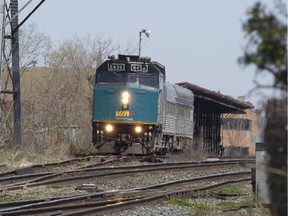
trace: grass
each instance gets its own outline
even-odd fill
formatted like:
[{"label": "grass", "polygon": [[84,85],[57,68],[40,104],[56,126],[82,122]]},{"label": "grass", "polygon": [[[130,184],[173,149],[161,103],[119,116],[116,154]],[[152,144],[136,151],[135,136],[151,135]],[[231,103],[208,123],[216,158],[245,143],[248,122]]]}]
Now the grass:
[{"label": "grass", "polygon": [[225,187],[216,191],[216,194],[220,195],[227,194],[243,194],[243,190],[238,186],[228,186],[230,187]]},{"label": "grass", "polygon": [[28,162],[39,164],[47,161],[47,159],[44,155],[33,153],[28,153],[27,155],[26,153],[25,159],[26,157],[27,161],[30,161]]},{"label": "grass", "polygon": [[168,205],[181,206],[185,206],[190,207],[192,203],[188,200],[187,199],[183,199],[177,198],[176,199],[172,199],[168,201],[167,202]]},{"label": "grass", "polygon": [[2,195],[4,196],[0,196],[0,200],[1,204],[3,202],[13,202],[17,200],[14,198],[14,197],[6,195]]},{"label": "grass", "polygon": [[187,199],[177,198],[176,198],[168,201],[167,202],[168,205],[181,206],[187,207],[194,212],[199,213],[203,213],[211,212],[213,209],[208,205],[206,201],[203,201],[199,199],[195,200],[195,202],[193,202]]},{"label": "grass", "polygon": [[11,160],[11,155],[15,152],[11,150],[10,149],[1,147],[0,150],[0,164],[4,164],[8,161]]},{"label": "grass", "polygon": [[28,152],[26,153],[22,151],[6,148],[1,148],[0,151],[0,163],[2,164],[6,164],[6,163],[10,165],[12,164],[16,164],[23,162],[24,160],[27,162],[36,163],[40,163],[44,161],[47,161],[47,158],[42,154],[32,153]]},{"label": "grass", "polygon": [[62,153],[62,149],[58,146],[57,145],[58,149],[55,148],[55,146],[51,147],[56,149],[52,151],[51,152],[47,150],[47,151],[38,152],[34,150],[25,150],[11,146],[7,146],[9,147],[0,147],[0,164],[5,164],[8,166],[6,167],[0,167],[0,172],[7,171],[7,169],[12,169],[14,168],[32,164],[41,164],[62,161],[70,158],[68,154]]},{"label": "grass", "polygon": [[79,167],[83,167],[93,164],[92,162],[88,161],[79,161],[79,163],[78,161],[76,165]]},{"label": "grass", "polygon": [[113,162],[113,166],[116,167],[126,166],[125,163],[116,163],[114,164]]},{"label": "grass", "polygon": [[69,187],[69,185],[61,184],[55,184],[49,187],[52,187],[50,188],[57,189],[63,189]]},{"label": "grass", "polygon": [[[168,200],[165,204],[177,206],[182,206],[190,209],[192,215],[214,215],[214,214],[218,215],[219,211],[225,214],[224,212],[229,212],[229,216],[231,212],[238,212],[239,209],[246,208],[243,211],[246,215],[252,215],[256,212],[260,215],[271,216],[269,210],[264,208],[263,206],[259,208],[254,208],[256,204],[252,201],[252,197],[247,198],[247,197],[240,196],[235,200],[234,198],[227,200],[222,200],[215,198],[211,197],[211,194],[206,192],[198,192],[197,197],[198,198],[192,199],[176,198]],[[245,189],[240,186],[227,186],[217,191],[218,194],[245,194]],[[242,211],[241,213],[242,216]]]},{"label": "grass", "polygon": [[132,178],[133,180],[133,182],[138,183],[144,183],[145,182],[145,178],[141,176],[136,176]]}]

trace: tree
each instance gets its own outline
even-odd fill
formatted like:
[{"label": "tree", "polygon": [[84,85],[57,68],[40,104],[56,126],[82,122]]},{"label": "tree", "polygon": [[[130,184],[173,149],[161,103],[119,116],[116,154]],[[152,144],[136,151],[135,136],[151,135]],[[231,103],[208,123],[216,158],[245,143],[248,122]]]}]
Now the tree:
[{"label": "tree", "polygon": [[53,45],[49,36],[45,35],[45,33],[40,31],[36,23],[31,23],[31,24],[22,26],[19,31],[19,43],[20,47],[19,51],[20,55],[20,61],[21,73],[23,73],[26,68],[30,66],[35,66],[36,64],[43,65],[48,54]]},{"label": "tree", "polygon": [[285,10],[286,6],[279,0],[275,12],[267,12],[265,7],[262,3],[258,2],[247,11],[248,18],[243,25],[243,30],[246,34],[247,42],[243,56],[239,58],[239,63],[246,66],[249,65],[255,65],[258,73],[270,73],[274,78],[274,82],[270,85],[263,85],[255,81],[257,87],[263,88],[264,87],[280,89],[282,91],[286,91],[287,85],[287,53],[286,49],[287,41],[287,13]]},{"label": "tree", "polygon": [[[34,23],[28,25],[23,25],[19,30],[19,39],[20,69],[21,77],[27,68],[40,62],[42,65],[45,58],[52,46],[52,43],[49,37],[39,30],[38,26]],[[8,94],[0,94],[0,144],[7,142],[9,135],[13,136],[13,132],[12,127],[10,124],[10,120],[13,112],[11,111],[12,107],[12,95]],[[5,39],[5,43],[3,52],[4,54],[0,76],[0,89],[3,91],[8,90],[12,91],[12,82],[11,61],[11,46],[10,39]]]},{"label": "tree", "polygon": [[[110,37],[106,38],[98,35],[93,37],[89,34],[81,37],[75,34],[74,37],[61,42],[59,46],[50,52],[47,59],[47,65],[49,69],[53,68],[59,70],[69,70],[71,75],[74,77],[77,82],[73,87],[78,88],[79,80],[84,78],[87,82],[87,90],[91,93],[87,97],[91,104],[92,102],[92,84],[96,69],[108,56],[116,52],[118,53],[122,50],[117,40]],[[125,50],[128,51],[130,50],[131,46],[128,44]]]},{"label": "tree", "polygon": [[[262,3],[258,2],[253,6],[250,9],[247,13],[248,17],[247,21],[243,24],[243,29],[248,39],[244,54],[239,60],[240,64],[247,65],[255,65],[258,74],[269,73],[275,78],[271,85],[263,85],[255,81],[256,85],[256,89],[266,87],[279,90],[283,93],[281,98],[272,98],[268,100],[265,110],[267,123],[264,132],[264,145],[270,157],[268,164],[273,170],[277,170],[280,172],[268,172],[268,181],[273,215],[287,215],[287,49],[286,51],[287,41],[287,11],[285,3],[280,0],[277,0],[275,5],[276,11],[272,12],[267,12],[265,7]],[[281,173],[286,172],[283,176],[278,173]]]},{"label": "tree", "polygon": [[64,40],[58,46],[54,46],[46,56],[46,67],[29,69],[24,73],[22,78],[23,118],[24,131],[27,138],[26,147],[30,149],[31,143],[31,138],[35,137],[34,142],[34,146],[40,146],[41,142],[48,137],[48,139],[43,147],[56,143],[58,145],[67,141],[65,133],[65,128],[77,125],[82,131],[78,140],[82,147],[91,147],[91,113],[93,88],[92,81],[97,67],[110,55],[120,51],[120,46],[118,42],[111,38],[106,38],[98,36],[93,37],[89,35],[81,37],[76,34],[73,38]]},{"label": "tree", "polygon": [[[51,67],[65,69],[69,68],[74,70],[76,76],[79,76],[79,74],[83,74],[89,82],[90,82],[95,73],[96,68],[110,55],[116,52],[118,53],[121,52],[121,48],[119,42],[110,37],[106,38],[98,35],[93,37],[89,34],[80,38],[77,34],[71,39],[66,40],[61,43],[58,47],[51,51],[47,59],[47,65],[50,69]],[[131,44],[128,44],[125,50],[125,53],[131,49]]]}]

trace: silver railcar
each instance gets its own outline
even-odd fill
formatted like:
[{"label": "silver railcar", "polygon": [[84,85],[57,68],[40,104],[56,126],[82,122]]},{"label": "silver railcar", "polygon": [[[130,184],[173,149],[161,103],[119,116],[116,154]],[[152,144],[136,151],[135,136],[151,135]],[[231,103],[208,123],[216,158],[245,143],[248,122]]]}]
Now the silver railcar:
[{"label": "silver railcar", "polygon": [[164,115],[162,129],[162,141],[160,146],[158,141],[158,149],[161,148],[163,153],[165,154],[167,150],[182,150],[192,147],[193,134],[194,130],[193,116],[194,104],[194,97],[193,92],[189,90],[180,86],[166,82],[164,90],[164,98],[163,111]]}]

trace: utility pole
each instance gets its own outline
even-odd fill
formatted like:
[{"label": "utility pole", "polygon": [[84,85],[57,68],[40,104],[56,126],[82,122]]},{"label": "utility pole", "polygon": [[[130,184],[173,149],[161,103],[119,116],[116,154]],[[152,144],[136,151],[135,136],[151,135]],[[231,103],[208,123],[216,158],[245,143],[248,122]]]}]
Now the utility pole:
[{"label": "utility pole", "polygon": [[18,0],[11,0],[10,4],[11,16],[12,17],[16,17],[12,20],[11,25],[11,31],[12,63],[12,73],[13,95],[13,112],[14,130],[15,140],[16,144],[21,144],[21,111],[20,90],[20,82],[19,61],[19,44],[18,23]]},{"label": "utility pole", "polygon": [[[13,116],[14,140],[16,144],[21,145],[21,103],[20,84],[19,47],[19,34],[18,30],[28,19],[46,0],[41,0],[37,5],[19,24],[18,21],[18,15],[26,6],[30,4],[33,0],[28,0],[20,10],[18,10],[18,0],[0,0],[0,13],[3,17],[0,32],[2,37],[0,37],[1,41],[0,69],[0,94],[13,94]],[[10,77],[13,89],[11,90],[6,89],[8,81],[2,82],[4,72],[8,72]],[[11,48],[10,52],[5,53],[5,40],[11,40]],[[0,123],[6,124],[3,119],[6,121],[7,117],[3,118],[1,116],[5,111],[0,109]],[[5,35],[5,29],[10,23],[11,29],[11,35]],[[4,100],[0,100],[0,102],[4,103]],[[6,85],[2,86],[3,82]],[[2,109],[3,109],[3,106],[0,104]]]}]

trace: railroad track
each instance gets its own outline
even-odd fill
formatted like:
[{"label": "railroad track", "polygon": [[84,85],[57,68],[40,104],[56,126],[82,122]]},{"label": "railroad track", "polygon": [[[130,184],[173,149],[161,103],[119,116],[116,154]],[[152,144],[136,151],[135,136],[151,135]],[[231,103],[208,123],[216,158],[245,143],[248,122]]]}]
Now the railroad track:
[{"label": "railroad track", "polygon": [[[119,162],[128,162],[136,158],[135,157],[119,156],[121,157],[115,156],[88,156],[90,157],[85,157],[67,160],[61,162],[42,164],[38,164],[25,167],[13,170],[0,173],[0,184],[4,185],[7,182],[16,181],[20,181],[24,179],[31,179],[46,176],[52,175],[57,173],[66,172],[69,170],[76,170],[89,168],[94,167],[99,167]],[[78,167],[80,166],[76,165],[83,162],[89,162],[92,164],[82,166]],[[6,165],[2,165],[6,167]]]},{"label": "railroad track", "polygon": [[[123,190],[111,191],[96,193],[89,193],[86,195],[56,198],[47,200],[47,199],[34,200],[18,202],[4,203],[0,203],[0,214],[3,215],[60,215],[86,215],[105,212],[116,211],[122,208],[129,208],[129,207],[157,200],[163,200],[172,197],[182,197],[184,196],[195,197],[199,191],[215,190],[228,184],[232,184],[245,181],[250,181],[250,172],[232,172],[226,173],[210,175],[161,183],[144,187]],[[209,181],[213,179],[213,183],[206,182],[205,185],[200,187],[192,183]],[[184,187],[188,185],[190,187]]]},{"label": "railroad track", "polygon": [[[64,170],[66,170],[72,167],[73,168],[71,169],[91,167],[90,166],[94,167],[105,165],[111,163],[120,161],[129,160],[130,159],[126,157],[108,156],[91,156],[87,157],[75,158],[74,159],[51,163],[41,164],[37,164],[20,168],[10,171],[0,173],[0,178],[16,176],[35,173],[54,172]],[[79,163],[84,163],[86,162],[90,162],[92,164],[85,166],[79,167]],[[7,168],[7,167],[4,163],[2,166]]]},{"label": "railroad track", "polygon": [[[101,166],[115,163],[120,162],[128,162],[133,160],[144,161],[161,161],[162,157],[158,157],[151,159],[151,157],[135,156],[96,156],[88,156],[90,157],[85,157],[72,159],[59,162],[43,164],[38,164],[20,168],[10,171],[0,172],[0,179],[8,178],[13,176],[17,176],[33,174],[38,173],[48,173],[64,171],[70,169],[70,170],[75,169],[83,169],[97,167],[101,167]],[[189,162],[192,164],[205,164],[214,163],[218,161],[221,162],[234,162],[243,163],[241,162],[251,163],[255,162],[255,159],[223,159],[221,160],[208,161],[198,162]],[[82,166],[79,167],[79,163],[87,161],[85,162],[91,162],[91,164]],[[3,164],[1,166],[7,168],[7,165]],[[185,161],[179,163],[186,163]]]},{"label": "railroad track", "polygon": [[[254,163],[254,161],[249,160],[245,161],[241,160],[222,160],[224,161],[212,162],[200,162],[202,163],[190,162],[166,163],[159,164],[143,165],[136,166],[106,167],[100,167],[82,168],[74,170],[53,172],[37,173],[26,174],[22,175],[10,176],[0,178],[0,183],[2,184],[0,187],[0,191],[18,190],[21,189],[34,187],[38,186],[45,185],[82,180],[83,179],[96,178],[108,176],[123,175],[130,174],[147,172],[147,173],[151,172],[169,170],[196,169],[202,169],[206,167],[215,167],[236,165],[240,163]],[[13,182],[12,184],[8,184],[4,185],[4,182]]]}]

